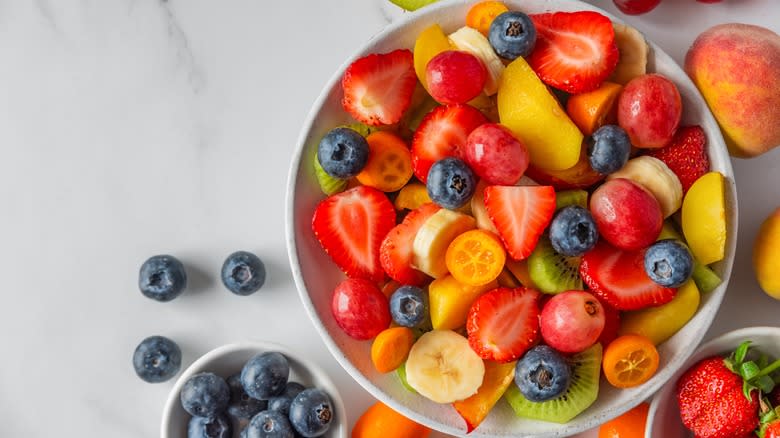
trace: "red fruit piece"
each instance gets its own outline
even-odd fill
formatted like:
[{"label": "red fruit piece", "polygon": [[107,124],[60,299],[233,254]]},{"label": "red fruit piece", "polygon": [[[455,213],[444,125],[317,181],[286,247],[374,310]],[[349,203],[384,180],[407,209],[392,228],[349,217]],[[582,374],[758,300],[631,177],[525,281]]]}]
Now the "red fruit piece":
[{"label": "red fruit piece", "polygon": [[481,61],[473,55],[463,51],[449,50],[438,54],[427,63],[426,70],[426,78],[430,94],[437,101],[443,104],[451,104],[466,103],[479,95],[483,88],[487,77],[487,71]]},{"label": "red fruit piece", "polygon": [[335,320],[341,329],[352,338],[359,340],[367,340],[373,338],[390,325],[391,317],[388,301],[376,284],[364,279],[353,278],[342,281],[335,289],[332,298],[331,309]]},{"label": "red fruit piece", "polygon": [[409,50],[397,50],[384,54],[370,54],[353,62],[346,70],[342,79],[342,87],[344,94],[342,105],[347,112],[358,121],[372,126],[387,125],[397,123],[410,105],[417,79],[413,64],[413,53]]},{"label": "red fruit piece", "polygon": [[382,267],[389,277],[401,284],[421,286],[429,277],[411,266],[413,255],[412,248],[415,237],[420,228],[426,220],[441,208],[435,204],[427,203],[407,214],[402,223],[395,226],[387,235],[382,242],[380,250],[380,260]]},{"label": "red fruit piece", "polygon": [[646,13],[652,10],[660,4],[661,0],[613,0],[613,2],[621,12],[630,15],[638,15]]},{"label": "red fruit piece", "polygon": [[552,219],[555,209],[555,192],[552,186],[488,186],[484,192],[484,202],[489,216],[496,228],[510,256],[516,260],[522,260],[528,257],[536,246],[541,235]]},{"label": "red fruit piece", "polygon": [[600,336],[605,326],[605,313],[600,301],[592,293],[576,290],[578,291],[567,291],[554,295],[542,308],[540,319],[541,336],[546,344],[562,353],[577,353],[585,350],[594,344]]},{"label": "red fruit piece", "polygon": [[441,159],[451,156],[461,158],[461,149],[465,146],[468,136],[474,129],[488,121],[486,117],[478,110],[471,106],[463,104],[449,106],[439,106],[426,115],[415,132],[411,148],[412,158],[412,165],[415,175],[421,182],[426,183],[429,170],[433,163]]},{"label": "red fruit piece", "polygon": [[670,144],[662,148],[650,150],[648,154],[664,162],[678,177],[685,193],[696,180],[710,170],[710,164],[706,149],[706,136],[701,126],[686,126],[678,129]]},{"label": "red fruit piece", "polygon": [[534,290],[525,288],[510,289],[506,288],[498,288],[482,295],[472,304],[467,319],[467,330],[469,343],[473,350],[484,359],[500,362],[509,362],[517,359],[539,340],[539,301],[540,293]]},{"label": "red fruit piece", "polygon": [[385,279],[380,260],[380,244],[395,223],[395,210],[385,194],[373,188],[360,186],[326,198],[315,209],[312,221],[313,232],[323,248],[341,270],[351,277],[365,278],[378,283]]},{"label": "red fruit piece", "polygon": [[537,40],[535,48],[527,61],[543,82],[551,86],[573,94],[594,90],[610,75],[617,65],[619,54],[615,41],[613,25],[608,18],[596,12],[589,11],[536,14],[530,16],[537,30]]},{"label": "red fruit piece", "polygon": [[682,111],[681,95],[675,84],[667,78],[659,74],[647,74],[636,77],[627,83],[618,98],[617,107],[618,124],[624,129],[629,136],[632,145],[638,148],[649,149],[664,147],[670,143],[680,123]]},{"label": "red fruit piece", "polygon": [[652,281],[646,273],[644,267],[644,250],[636,251],[627,251],[618,249],[601,240],[595,248],[584,255],[580,266],[580,274],[583,280],[590,290],[602,300],[617,310],[636,310],[651,306],[657,306],[671,301],[675,296],[677,289],[663,287]]},{"label": "red fruit piece", "polygon": [[618,178],[608,181],[599,187],[592,195],[589,204],[593,218],[596,223],[601,237],[616,247],[626,250],[637,250],[645,248],[655,242],[661,231],[663,224],[663,214],[656,198],[645,188],[625,178]]},{"label": "red fruit piece", "polygon": [[463,151],[464,160],[475,173],[488,184],[499,185],[513,185],[521,178],[528,167],[530,158],[525,145],[506,128],[499,124],[486,123],[473,130],[469,136]]},{"label": "red fruit piece", "polygon": [[712,357],[699,362],[688,370],[677,382],[677,399],[683,424],[699,438],[749,437],[759,424],[757,391],[752,391],[750,401],[743,395],[743,379],[738,375],[731,372],[725,365],[723,357]]},{"label": "red fruit piece", "polygon": [[604,310],[605,320],[605,326],[600,336],[597,341],[600,344],[605,347],[618,337],[618,332],[620,325],[620,312],[609,304],[604,299],[600,298],[599,299]]},{"label": "red fruit piece", "polygon": [[767,425],[764,431],[764,438],[780,438],[780,420],[775,420]]}]

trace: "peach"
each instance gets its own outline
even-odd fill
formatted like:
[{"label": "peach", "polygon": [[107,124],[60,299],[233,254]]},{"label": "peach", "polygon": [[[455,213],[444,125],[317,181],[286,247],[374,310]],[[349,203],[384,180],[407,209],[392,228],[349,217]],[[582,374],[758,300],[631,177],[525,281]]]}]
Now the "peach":
[{"label": "peach", "polygon": [[731,23],[715,26],[699,35],[687,53],[685,61],[685,70],[703,95],[719,124],[731,154],[737,157],[747,158],[759,155],[780,144],[780,36],[768,29],[752,25]]}]

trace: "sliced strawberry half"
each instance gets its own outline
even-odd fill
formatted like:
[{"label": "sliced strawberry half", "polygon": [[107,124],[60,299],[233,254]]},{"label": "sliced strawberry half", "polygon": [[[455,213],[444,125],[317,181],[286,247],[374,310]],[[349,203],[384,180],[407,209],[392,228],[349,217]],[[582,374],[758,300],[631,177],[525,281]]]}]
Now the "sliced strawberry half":
[{"label": "sliced strawberry half", "polygon": [[618,337],[618,333],[620,326],[620,312],[609,304],[602,298],[597,297],[604,310],[605,320],[605,324],[601,334],[598,339],[597,342],[605,347],[615,339]]},{"label": "sliced strawberry half", "polygon": [[395,224],[395,211],[392,204],[384,193],[368,186],[360,186],[326,198],[316,207],[312,221],[313,232],[323,248],[340,269],[350,277],[367,279],[379,283],[385,278],[380,261],[380,246],[383,239]]},{"label": "sliced strawberry half", "polygon": [[342,86],[344,94],[342,104],[345,110],[357,120],[372,126],[387,125],[397,123],[401,118],[410,105],[417,80],[413,63],[413,55],[411,50],[399,50],[383,54],[370,54],[353,62],[346,70],[342,79]]},{"label": "sliced strawberry half", "polygon": [[669,145],[658,149],[650,149],[648,154],[664,162],[678,177],[685,193],[697,179],[709,171],[710,164],[706,149],[706,136],[703,129],[699,126],[686,126],[678,129]]},{"label": "sliced strawberry half", "polygon": [[588,287],[600,298],[616,309],[624,311],[641,309],[646,307],[662,305],[672,300],[676,293],[677,289],[664,287],[653,282],[646,273],[644,267],[644,250],[636,251],[627,251],[615,248],[605,242],[600,241],[595,248],[584,255],[580,266],[580,275]]},{"label": "sliced strawberry half", "polygon": [[613,72],[620,56],[615,42],[614,29],[610,20],[603,15],[592,11],[579,12],[562,12],[538,14],[530,16],[537,30],[537,41],[535,47],[528,60],[530,65],[542,81],[553,87],[574,94],[595,90]]},{"label": "sliced strawberry half", "polygon": [[413,268],[411,263],[413,256],[413,243],[417,233],[427,219],[440,209],[438,205],[431,203],[426,203],[407,214],[402,223],[392,228],[382,242],[380,250],[380,261],[382,267],[389,277],[403,285],[413,285],[420,286],[428,279],[427,275]]},{"label": "sliced strawberry half", "polygon": [[539,303],[540,293],[532,289],[522,288],[511,289],[507,288],[499,288],[481,295],[472,305],[467,316],[467,330],[469,343],[472,349],[484,359],[505,363],[516,360],[540,340],[539,313]]},{"label": "sliced strawberry half", "polygon": [[496,228],[510,256],[516,260],[522,260],[528,257],[536,246],[540,237],[552,219],[556,205],[554,188],[550,186],[488,186],[484,193],[484,202],[489,216]]},{"label": "sliced strawberry half", "polygon": [[412,165],[415,176],[422,182],[426,183],[429,169],[436,161],[451,156],[460,157],[461,149],[465,146],[469,133],[489,120],[478,110],[471,106],[463,104],[457,105],[436,107],[424,117],[414,135],[411,149],[412,157]]}]

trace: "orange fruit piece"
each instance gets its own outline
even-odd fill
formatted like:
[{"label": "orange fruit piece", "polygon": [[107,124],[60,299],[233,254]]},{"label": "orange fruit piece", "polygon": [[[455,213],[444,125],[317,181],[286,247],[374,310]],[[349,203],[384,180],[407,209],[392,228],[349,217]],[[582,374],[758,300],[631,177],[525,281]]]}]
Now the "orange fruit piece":
[{"label": "orange fruit piece", "polygon": [[506,253],[500,240],[491,232],[478,229],[465,232],[452,241],[445,254],[445,263],[449,271],[456,280],[469,286],[482,286],[495,280],[502,272],[506,259]]},{"label": "orange fruit piece", "polygon": [[411,183],[406,185],[401,189],[396,198],[394,204],[395,208],[400,211],[405,209],[414,210],[426,203],[432,202],[427,192],[427,189],[425,185],[421,183]]},{"label": "orange fruit piece", "polygon": [[614,124],[617,119],[617,110],[616,101],[622,89],[621,85],[609,82],[604,82],[600,87],[593,91],[570,96],[567,103],[567,112],[572,120],[582,132],[586,136],[590,135],[600,127],[606,124]]},{"label": "orange fruit piece", "polygon": [[499,1],[483,1],[472,6],[468,12],[466,18],[466,25],[477,30],[485,36],[487,37],[489,32],[490,26],[495,18],[499,15],[509,10],[506,5]]},{"label": "orange fruit piece", "polygon": [[608,345],[604,352],[603,359],[603,369],[605,376],[609,383],[618,388],[628,388],[637,386],[649,380],[656,373],[659,363],[659,354],[651,340],[646,337],[638,335],[625,335],[617,338]]},{"label": "orange fruit piece", "polygon": [[430,429],[411,420],[398,413],[382,403],[377,402],[366,410],[356,422],[352,431],[351,438],[426,438],[432,433]]},{"label": "orange fruit piece", "polygon": [[399,190],[408,182],[412,175],[411,154],[405,142],[399,137],[387,131],[377,131],[366,137],[369,147],[369,155],[366,165],[356,178],[361,184],[372,187],[385,192],[393,192]]},{"label": "orange fruit piece", "polygon": [[598,438],[644,438],[645,434],[645,429],[649,406],[647,403],[642,403],[620,416],[603,424],[599,429]]},{"label": "orange fruit piece", "polygon": [[467,427],[467,433],[472,432],[486,417],[514,380],[516,361],[505,363],[484,360],[485,372],[482,384],[476,393],[465,400],[453,402],[453,406],[461,417],[466,421]]},{"label": "orange fruit piece", "polygon": [[391,280],[389,281],[383,285],[381,290],[384,295],[389,299],[394,292],[402,285],[394,280]]},{"label": "orange fruit piece", "polygon": [[378,372],[383,373],[387,373],[393,371],[404,363],[415,341],[413,332],[410,328],[398,326],[386,329],[379,333],[372,343],[371,350],[371,358],[374,365]]}]

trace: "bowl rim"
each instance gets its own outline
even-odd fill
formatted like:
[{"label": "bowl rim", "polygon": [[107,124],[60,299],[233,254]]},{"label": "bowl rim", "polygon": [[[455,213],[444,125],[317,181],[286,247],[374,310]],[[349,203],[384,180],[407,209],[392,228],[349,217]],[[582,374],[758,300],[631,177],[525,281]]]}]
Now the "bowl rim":
[{"label": "bowl rim", "polygon": [[[326,102],[330,93],[339,83],[347,67],[371,46],[414,21],[438,14],[443,10],[474,3],[478,0],[442,0],[413,12],[406,13],[398,19],[391,22],[358,47],[332,75],[312,105],[304,121],[291,159],[286,190],[285,221],[285,236],[292,275],[305,310],[329,350],[337,361],[357,383],[375,398],[411,419],[432,429],[464,436],[464,431],[431,420],[388,396],[351,363],[331,336],[320,319],[309,296],[300,266],[295,229],[295,190],[308,138],[319,112]],[[712,292],[715,310],[707,314],[692,334],[691,340],[694,345],[698,345],[706,334],[719,310],[732,273],[738,235],[738,203],[731,160],[719,127],[709,107],[698,89],[677,62],[653,41],[646,40],[655,59],[674,66],[681,74],[679,79],[692,91],[702,104],[701,124],[706,123],[716,127],[717,139],[710,139],[709,144],[717,143],[722,146],[721,151],[725,157],[721,172],[726,178],[726,214],[732,231],[727,238],[726,254],[732,256],[724,258],[722,283]],[[593,428],[628,411],[649,398],[666,384],[668,380],[694,352],[693,348],[684,350],[653,377],[653,385],[645,385],[631,402],[618,406],[607,415],[594,415],[577,426],[561,425],[560,431],[532,435],[539,438],[571,435]],[[599,7],[580,0],[539,0],[553,5],[562,2],[576,6],[580,10],[591,10],[602,14],[615,23],[626,24],[623,20]],[[657,379],[660,374],[663,378]]]},{"label": "bowl rim", "polygon": [[316,381],[323,382],[328,386],[328,394],[336,409],[336,418],[339,424],[344,426],[342,438],[347,438],[349,425],[347,414],[343,400],[337,386],[325,371],[316,363],[293,351],[286,346],[271,341],[254,341],[244,340],[221,345],[205,353],[188,366],[179,376],[170,391],[163,408],[160,433],[161,438],[173,438],[169,432],[171,425],[171,420],[172,413],[179,401],[179,394],[185,382],[192,376],[200,372],[206,371],[206,367],[217,359],[237,352],[250,351],[264,352],[269,351],[276,351],[303,365]]}]

